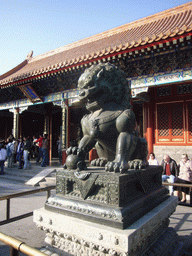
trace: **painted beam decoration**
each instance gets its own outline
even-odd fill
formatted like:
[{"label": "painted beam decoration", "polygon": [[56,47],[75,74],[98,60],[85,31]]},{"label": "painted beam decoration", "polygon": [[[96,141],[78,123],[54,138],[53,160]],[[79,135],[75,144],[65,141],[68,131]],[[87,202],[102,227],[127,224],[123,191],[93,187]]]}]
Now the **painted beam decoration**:
[{"label": "painted beam decoration", "polygon": [[132,97],[136,97],[137,94],[142,92],[146,92],[150,86],[156,86],[169,83],[185,81],[192,80],[192,69],[189,69],[189,70],[174,72],[166,74],[161,74],[154,76],[142,77],[134,79],[135,78],[128,79],[129,82],[131,86],[132,93]]},{"label": "painted beam decoration", "polygon": [[27,84],[25,85],[19,86],[19,88],[23,93],[32,103],[41,102],[42,102],[42,100],[37,94],[31,86],[31,84]]}]

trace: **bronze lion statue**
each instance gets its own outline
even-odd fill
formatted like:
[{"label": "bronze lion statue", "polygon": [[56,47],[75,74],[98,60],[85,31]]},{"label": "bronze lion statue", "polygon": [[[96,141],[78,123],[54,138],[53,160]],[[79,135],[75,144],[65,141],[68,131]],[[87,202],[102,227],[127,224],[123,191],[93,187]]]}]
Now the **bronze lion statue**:
[{"label": "bronze lion statue", "polygon": [[105,170],[111,172],[118,172],[122,173],[130,169],[140,169],[145,167],[148,152],[147,147],[147,141],[144,139],[139,137],[138,131],[136,129],[136,119],[131,107],[130,100],[131,102],[131,91],[124,73],[116,66],[109,63],[101,63],[87,68],[78,80],[79,99],[86,107],[90,112],[90,114],[84,116],[81,121],[83,136],[78,147],[70,147],[67,151],[68,156],[66,160],[65,168],[74,169],[79,168],[80,170],[86,168],[85,159],[86,154],[94,147],[96,148],[99,158],[92,161],[91,165],[100,166],[105,166]]}]

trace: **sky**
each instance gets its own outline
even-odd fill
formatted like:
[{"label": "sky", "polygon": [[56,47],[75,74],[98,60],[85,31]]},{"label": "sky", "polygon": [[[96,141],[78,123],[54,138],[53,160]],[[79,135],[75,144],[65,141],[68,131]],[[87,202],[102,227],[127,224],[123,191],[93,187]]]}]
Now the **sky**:
[{"label": "sky", "polygon": [[24,61],[29,53],[33,50],[33,56],[37,56],[65,45],[125,24],[154,14],[186,3],[191,1],[179,0],[104,0],[26,0],[6,1],[2,0],[0,11],[0,76]]}]

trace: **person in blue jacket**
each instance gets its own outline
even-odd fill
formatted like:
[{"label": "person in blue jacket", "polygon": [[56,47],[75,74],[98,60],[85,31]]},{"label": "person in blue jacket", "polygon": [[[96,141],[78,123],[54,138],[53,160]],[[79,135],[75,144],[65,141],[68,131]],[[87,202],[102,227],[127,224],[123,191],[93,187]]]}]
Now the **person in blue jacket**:
[{"label": "person in blue jacket", "polygon": [[20,138],[18,140],[17,152],[16,159],[19,163],[19,168],[17,169],[22,169],[24,164],[23,158],[23,154],[24,146],[23,140],[24,139]]}]

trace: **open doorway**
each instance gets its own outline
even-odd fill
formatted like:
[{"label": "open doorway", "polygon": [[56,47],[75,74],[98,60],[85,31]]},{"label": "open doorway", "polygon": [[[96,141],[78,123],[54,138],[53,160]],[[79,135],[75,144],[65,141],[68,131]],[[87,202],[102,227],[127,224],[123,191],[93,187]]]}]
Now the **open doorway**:
[{"label": "open doorway", "polygon": [[143,102],[141,101],[134,101],[133,104],[133,112],[135,113],[137,125],[137,129],[138,129],[140,137],[143,137]]}]

